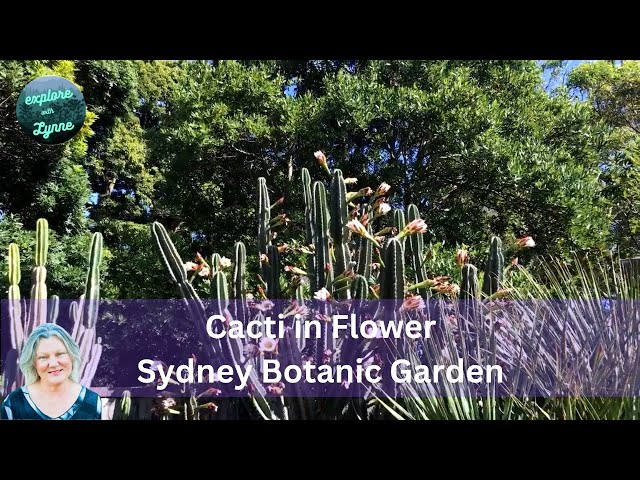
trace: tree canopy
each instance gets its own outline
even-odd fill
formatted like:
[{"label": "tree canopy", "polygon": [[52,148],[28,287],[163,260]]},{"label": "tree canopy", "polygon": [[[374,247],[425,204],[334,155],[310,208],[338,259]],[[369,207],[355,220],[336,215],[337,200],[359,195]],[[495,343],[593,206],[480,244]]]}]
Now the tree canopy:
[{"label": "tree canopy", "polygon": [[[32,230],[38,217],[45,217],[61,239],[101,230],[109,252],[105,290],[115,297],[173,294],[149,242],[148,224],[156,219],[165,224],[186,252],[230,254],[235,241],[255,244],[257,177],[266,176],[272,199],[284,197],[283,209],[294,221],[286,235],[302,241],[300,169],[307,166],[315,178],[329,180],[314,158],[314,151],[325,151],[331,168],[339,168],[363,186],[391,185],[390,200],[398,209],[415,202],[428,224],[431,240],[451,244],[483,244],[492,233],[505,237],[534,236],[538,254],[566,255],[570,252],[602,251],[618,247],[626,253],[638,252],[637,177],[636,62],[584,64],[572,73],[569,85],[587,92],[584,100],[574,98],[567,89],[549,93],[543,86],[541,65],[533,61],[399,61],[395,60],[251,61],[143,61],[86,60],[80,61],[0,61],[0,206],[3,229],[9,231],[8,215]],[[22,134],[15,118],[15,100],[26,83],[48,72],[66,77],[80,86],[88,106],[87,122],[81,133],[70,142],[55,146],[38,145]]]}]

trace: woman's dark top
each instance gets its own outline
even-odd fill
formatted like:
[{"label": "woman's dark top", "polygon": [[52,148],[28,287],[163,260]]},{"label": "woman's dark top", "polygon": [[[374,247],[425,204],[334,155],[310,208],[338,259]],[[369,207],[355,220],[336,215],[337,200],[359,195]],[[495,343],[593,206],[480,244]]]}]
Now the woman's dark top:
[{"label": "woman's dark top", "polygon": [[29,394],[27,386],[24,386],[11,392],[7,398],[5,398],[0,409],[0,418],[9,420],[16,419],[39,420],[39,419],[50,420],[97,420],[101,419],[102,402],[100,397],[94,392],[83,386],[74,404],[64,413],[57,417],[51,417],[43,413],[34,403]]}]

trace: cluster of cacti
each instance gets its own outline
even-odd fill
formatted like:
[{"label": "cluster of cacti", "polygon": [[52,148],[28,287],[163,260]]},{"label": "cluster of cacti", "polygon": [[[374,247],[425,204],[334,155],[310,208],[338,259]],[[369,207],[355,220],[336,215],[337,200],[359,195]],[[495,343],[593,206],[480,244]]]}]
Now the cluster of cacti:
[{"label": "cluster of cacti", "polygon": [[[8,260],[9,264],[8,272],[10,285],[8,294],[9,305],[11,348],[7,355],[5,369],[4,394],[24,384],[24,378],[18,366],[18,362],[24,343],[35,328],[44,323],[56,323],[59,315],[59,297],[54,295],[48,300],[46,280],[47,272],[46,265],[49,246],[49,237],[48,222],[44,219],[38,219],[36,228],[35,265],[32,271],[32,280],[31,297],[28,303],[21,299],[19,285],[21,278],[19,247],[14,243],[10,244]],[[89,387],[95,374],[102,352],[101,338],[96,336],[96,325],[100,296],[100,267],[102,260],[102,234],[94,233],[92,238],[89,259],[89,264],[84,292],[78,301],[72,302],[69,314],[74,326],[70,336],[79,344],[82,363],[80,370],[80,382]]]},{"label": "cluster of cacti", "polygon": [[[409,205],[407,211],[408,223],[401,209],[393,212],[393,225],[374,233],[374,222],[391,210],[385,200],[390,187],[384,183],[375,191],[370,188],[349,192],[341,170],[333,170],[327,201],[327,189],[322,181],[312,183],[308,170],[304,167],[301,173],[302,195],[304,202],[306,270],[297,266],[286,266],[283,270],[308,277],[310,295],[306,298],[299,278],[295,278],[290,293],[297,305],[301,306],[312,297],[333,301],[375,299],[386,300],[374,317],[379,320],[397,321],[400,308],[408,292],[415,290],[424,299],[431,299],[432,290],[465,299],[478,298],[477,269],[472,265],[463,265],[461,289],[440,278],[429,279],[424,264],[424,246],[422,235],[427,229],[415,205]],[[207,337],[205,330],[207,314],[187,276],[185,267],[163,226],[156,222],[152,229],[170,273],[188,304],[201,338],[211,345],[213,356],[231,364],[245,363],[247,347],[242,340],[223,337],[220,341]],[[258,180],[258,243],[260,270],[258,291],[260,300],[274,300],[272,315],[277,315],[276,308],[283,309],[280,280],[281,260],[279,246],[273,244],[273,227],[279,224],[282,215],[272,219],[271,209],[280,202],[271,205],[265,178]],[[295,338],[291,329],[279,341],[278,357],[283,365],[308,361],[318,364],[353,363],[364,347],[349,338],[334,340],[327,322],[323,322],[321,338]],[[217,266],[219,255],[214,254],[212,260],[211,294],[217,314],[225,312],[231,304],[228,299],[234,298],[232,316],[246,323],[251,318],[265,318],[262,311],[252,314],[246,303],[246,253],[244,244],[238,242],[234,247],[235,266],[230,284],[233,297],[229,297],[226,274]],[[500,239],[493,238],[485,277],[485,293],[490,296],[500,289],[503,261]],[[255,362],[250,387],[255,404],[265,417],[273,417],[273,405],[258,374],[261,370],[262,355],[247,360]],[[289,417],[305,418],[311,409],[307,399],[288,399],[284,403],[290,411],[284,414]],[[400,341],[393,344],[381,345],[378,352],[382,358],[397,356],[403,345]],[[332,301],[314,303],[315,311],[309,316],[331,316]],[[412,286],[406,286],[405,258],[415,279]],[[349,358],[336,358],[336,351],[349,352]],[[299,386],[295,383],[289,387],[296,398]],[[394,386],[385,380],[383,366],[383,382],[389,389]]]},{"label": "cluster of cacti", "polygon": [[[210,364],[224,361],[231,365],[244,363],[244,345],[241,339],[231,338],[225,335],[222,339],[216,339],[209,336],[206,330],[207,320],[212,313],[224,313],[229,303],[226,274],[221,270],[215,271],[211,279],[211,298],[215,300],[214,305],[217,312],[207,313],[204,305],[194,288],[187,278],[187,270],[167,232],[163,225],[155,221],[152,226],[152,232],[160,249],[161,254],[173,280],[177,285],[186,304],[199,336],[210,348],[204,351]],[[239,294],[237,287],[242,288],[246,256],[242,254],[245,246],[238,242],[236,246],[237,255],[232,284],[234,288],[234,294]],[[256,406],[262,411],[270,411],[265,399],[266,391],[264,387],[257,377],[256,370],[252,369],[252,376],[250,380],[253,390]],[[269,218],[268,214],[263,217],[266,223],[261,225],[260,229],[261,235],[259,239],[261,248],[266,247],[270,243],[268,226]],[[214,328],[225,328],[219,324]],[[211,261],[215,269],[215,261]],[[263,275],[268,272],[265,268]]]}]

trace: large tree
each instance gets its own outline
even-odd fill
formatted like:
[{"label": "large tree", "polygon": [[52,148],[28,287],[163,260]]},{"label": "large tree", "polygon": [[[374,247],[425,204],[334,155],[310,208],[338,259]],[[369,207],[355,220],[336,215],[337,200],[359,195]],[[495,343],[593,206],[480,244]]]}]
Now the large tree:
[{"label": "large tree", "polygon": [[76,82],[73,61],[0,61],[0,212],[19,214],[26,228],[34,228],[38,217],[48,217],[51,228],[59,232],[72,234],[82,232],[86,227],[85,204],[89,201],[90,189],[87,174],[83,166],[92,124],[96,118],[90,108],[83,129],[69,142],[57,145],[45,145],[37,143],[21,130],[16,117],[16,102],[21,91],[29,82],[43,75],[57,75]]},{"label": "large tree", "polygon": [[606,145],[601,151],[601,167],[603,180],[607,183],[604,193],[611,203],[616,250],[623,256],[640,254],[640,208],[637,203],[640,196],[640,62],[636,61],[613,62],[609,61],[583,63],[572,71],[569,80],[569,86],[579,89],[587,95],[599,120],[608,128],[609,134]]},{"label": "large tree", "polygon": [[[332,167],[340,167],[347,176],[358,177],[362,185],[386,181],[393,186],[393,199],[400,206],[412,202],[417,204],[436,237],[451,242],[480,243],[491,233],[505,236],[531,234],[537,239],[540,252],[558,253],[571,249],[602,248],[608,233],[608,211],[599,193],[602,188],[598,164],[603,135],[601,129],[593,125],[590,108],[583,103],[574,101],[567,95],[549,96],[541,85],[541,67],[534,61],[372,61],[353,63],[354,68],[331,69],[324,79],[324,88],[307,88],[307,93],[296,98],[291,115],[295,120],[289,123],[290,152],[297,160],[296,167],[310,165],[315,149],[325,149]],[[309,83],[296,72],[289,82]]]}]

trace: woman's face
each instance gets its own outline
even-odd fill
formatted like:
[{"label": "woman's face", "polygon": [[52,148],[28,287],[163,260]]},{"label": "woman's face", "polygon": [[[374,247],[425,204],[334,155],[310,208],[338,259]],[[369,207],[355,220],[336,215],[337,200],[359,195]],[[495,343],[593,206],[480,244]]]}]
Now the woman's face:
[{"label": "woman's face", "polygon": [[53,336],[48,338],[44,338],[39,341],[36,351],[35,362],[35,366],[38,374],[42,381],[51,384],[60,384],[68,379],[72,371],[72,360],[63,343],[59,338]]}]

